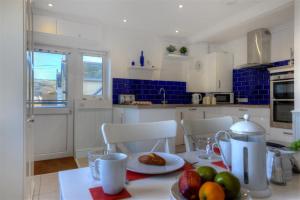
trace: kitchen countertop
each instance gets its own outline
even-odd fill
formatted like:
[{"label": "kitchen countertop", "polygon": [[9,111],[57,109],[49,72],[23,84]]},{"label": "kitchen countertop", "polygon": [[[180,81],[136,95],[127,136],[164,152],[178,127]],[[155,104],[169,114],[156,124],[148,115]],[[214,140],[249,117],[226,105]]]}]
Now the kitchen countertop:
[{"label": "kitchen countertop", "polygon": [[127,108],[146,109],[170,109],[175,108],[194,107],[236,107],[255,108],[268,108],[271,106],[267,105],[256,105],[238,104],[222,104],[212,105],[194,104],[161,104],[143,105],[126,105],[116,104],[112,106],[116,108]]}]

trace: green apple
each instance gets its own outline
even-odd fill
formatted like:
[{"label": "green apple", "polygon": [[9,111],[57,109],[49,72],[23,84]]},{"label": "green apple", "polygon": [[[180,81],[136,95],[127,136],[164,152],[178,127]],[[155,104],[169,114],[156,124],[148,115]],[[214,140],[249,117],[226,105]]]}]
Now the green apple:
[{"label": "green apple", "polygon": [[234,175],[229,172],[223,171],[225,172],[221,172],[216,175],[214,181],[220,185],[224,188],[225,192],[226,199],[231,199],[229,200],[235,199],[237,198],[240,192],[240,188],[241,188],[239,180]]},{"label": "green apple", "polygon": [[201,177],[204,183],[205,182],[210,181],[214,181],[214,179],[217,173],[217,171],[213,168],[209,166],[201,166],[197,168],[197,172]]}]

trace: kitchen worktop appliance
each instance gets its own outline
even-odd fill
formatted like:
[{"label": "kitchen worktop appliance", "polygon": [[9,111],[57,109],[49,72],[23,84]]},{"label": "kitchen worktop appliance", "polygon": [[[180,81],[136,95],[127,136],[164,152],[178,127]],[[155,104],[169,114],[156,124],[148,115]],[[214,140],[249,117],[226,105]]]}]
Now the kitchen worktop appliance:
[{"label": "kitchen worktop appliance", "polygon": [[[266,146],[265,135],[265,129],[257,123],[250,121],[250,118],[248,114],[245,114],[243,120],[238,122],[234,124],[230,127],[230,131],[220,131],[216,134],[215,138],[217,143],[220,148],[221,155],[224,163],[229,170],[230,168],[229,163],[231,163],[231,172],[240,180],[241,186],[249,190],[252,197],[259,198],[265,198],[271,196],[271,190],[270,190],[267,178],[266,155],[267,150]],[[229,140],[231,148],[231,160],[229,161],[225,159],[225,151],[222,150],[222,146],[220,144],[220,140],[224,140],[224,136]]]},{"label": "kitchen worktop appliance", "polygon": [[291,112],[294,108],[294,66],[283,66],[281,67],[277,67],[269,68],[270,76],[270,93],[271,115],[271,127],[281,128],[292,129],[292,114]]}]

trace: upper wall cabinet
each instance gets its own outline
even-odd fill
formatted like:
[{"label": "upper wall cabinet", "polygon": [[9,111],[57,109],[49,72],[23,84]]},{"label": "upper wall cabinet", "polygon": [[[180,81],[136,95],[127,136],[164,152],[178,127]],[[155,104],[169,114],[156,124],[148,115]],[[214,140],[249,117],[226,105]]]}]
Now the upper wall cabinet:
[{"label": "upper wall cabinet", "polygon": [[190,72],[188,83],[190,92],[232,92],[232,79],[233,59],[233,55],[228,53],[218,52],[208,54],[204,57],[203,61],[200,66],[198,70],[190,70],[189,74]]},{"label": "upper wall cabinet", "polygon": [[208,54],[205,58],[205,62],[204,66],[206,75],[204,80],[205,80],[204,84],[205,86],[204,91],[207,92],[231,92],[232,90],[232,79],[233,59],[233,55],[229,53],[210,53],[212,54]]},{"label": "upper wall cabinet", "polygon": [[35,32],[47,33],[50,34],[57,34],[57,20],[55,18],[44,16],[37,16],[39,17],[34,17],[33,24],[34,22],[33,27]]},{"label": "upper wall cabinet", "polygon": [[102,38],[102,31],[101,27],[93,24],[83,23],[79,23],[61,19],[55,17],[36,15],[34,15],[34,31],[36,32],[45,33],[62,36],[66,36],[72,38],[88,40],[92,41],[96,41]]}]

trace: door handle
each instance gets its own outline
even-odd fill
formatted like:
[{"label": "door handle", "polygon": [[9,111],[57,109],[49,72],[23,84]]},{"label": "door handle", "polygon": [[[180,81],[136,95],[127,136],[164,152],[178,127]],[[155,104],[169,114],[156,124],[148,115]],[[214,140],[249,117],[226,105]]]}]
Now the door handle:
[{"label": "door handle", "polygon": [[293,133],[289,132],[283,132],[283,134],[288,135],[293,135]]},{"label": "door handle", "polygon": [[195,108],[191,108],[188,110],[193,111],[198,110]]},{"label": "door handle", "polygon": [[25,121],[28,123],[32,123],[36,120],[32,117],[29,118]]},{"label": "door handle", "polygon": [[218,84],[219,82],[219,88],[221,88],[221,81],[219,79]]}]

